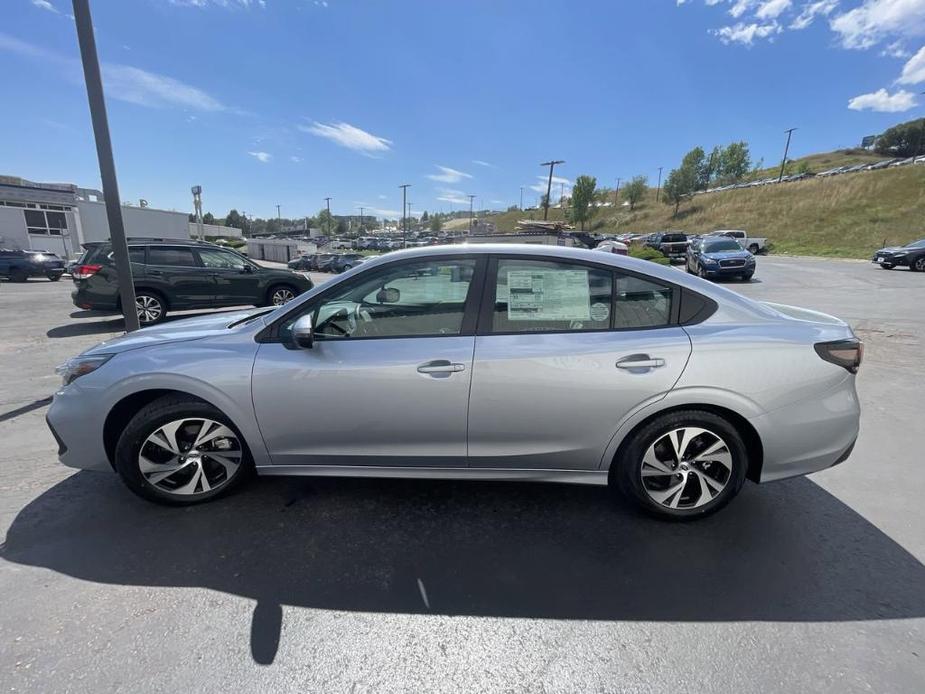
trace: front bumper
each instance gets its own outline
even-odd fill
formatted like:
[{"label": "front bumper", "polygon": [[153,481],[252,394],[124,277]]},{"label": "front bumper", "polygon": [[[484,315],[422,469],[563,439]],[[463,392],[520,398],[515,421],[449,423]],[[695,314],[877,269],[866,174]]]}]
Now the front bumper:
[{"label": "front bumper", "polygon": [[875,254],[870,262],[881,265],[902,266],[908,266],[908,256],[904,255],[898,257],[887,254]]},{"label": "front bumper", "polygon": [[709,267],[705,265],[701,265],[705,274],[709,277],[722,277],[735,276],[747,274],[753,274],[755,271],[755,264],[747,265],[735,267]]},{"label": "front bumper", "polygon": [[58,456],[61,463],[69,467],[86,470],[113,471],[103,444],[103,429],[105,414],[89,406],[87,398],[82,396],[78,386],[72,384],[56,393],[46,415],[46,422],[59,447]]}]

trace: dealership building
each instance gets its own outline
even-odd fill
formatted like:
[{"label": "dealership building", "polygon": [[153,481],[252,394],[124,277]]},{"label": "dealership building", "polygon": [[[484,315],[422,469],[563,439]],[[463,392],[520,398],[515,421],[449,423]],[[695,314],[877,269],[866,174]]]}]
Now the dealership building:
[{"label": "dealership building", "polygon": [[[73,258],[80,254],[84,243],[108,240],[110,236],[103,194],[97,190],[81,188],[73,184],[37,183],[17,177],[0,176],[0,248],[41,250],[55,253],[66,258]],[[155,209],[150,207],[122,206],[122,212],[127,237],[191,238],[191,227],[187,213]]]}]

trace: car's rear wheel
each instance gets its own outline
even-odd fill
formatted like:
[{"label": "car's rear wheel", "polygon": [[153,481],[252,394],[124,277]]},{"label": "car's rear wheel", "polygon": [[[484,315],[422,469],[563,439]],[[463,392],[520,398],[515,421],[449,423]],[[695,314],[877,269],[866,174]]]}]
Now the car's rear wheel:
[{"label": "car's rear wheel", "polygon": [[50,273],[46,275],[48,279],[53,282],[56,282],[60,280],[62,275],[58,273]]},{"label": "car's rear wheel", "polygon": [[754,243],[748,246],[748,251],[754,255],[756,255],[759,253],[760,249],[758,245]]},{"label": "car's rear wheel", "polygon": [[910,266],[913,271],[921,272],[925,272],[925,256],[921,256],[914,261]]},{"label": "car's rear wheel", "polygon": [[267,304],[275,306],[280,306],[285,304],[294,299],[297,294],[295,288],[288,285],[274,285],[268,292],[268,297]]},{"label": "car's rear wheel", "polygon": [[748,466],[747,450],[740,434],[727,420],[712,412],[691,410],[672,413],[656,418],[634,434],[621,451],[620,458],[614,461],[610,477],[612,485],[646,512],[670,520],[690,520],[706,516],[725,506],[739,491],[744,483]]},{"label": "car's rear wheel", "polygon": [[188,505],[207,501],[230,491],[248,476],[252,468],[252,460],[243,439],[224,414],[214,407],[202,401],[175,396],[165,396],[142,408],[129,422],[118,441],[115,453],[115,466],[124,483],[135,493],[148,500],[170,505]]},{"label": "car's rear wheel", "polygon": [[167,316],[166,303],[162,297],[157,293],[146,290],[136,290],[136,311],[138,316],[139,322],[142,326],[149,326],[160,322]]}]

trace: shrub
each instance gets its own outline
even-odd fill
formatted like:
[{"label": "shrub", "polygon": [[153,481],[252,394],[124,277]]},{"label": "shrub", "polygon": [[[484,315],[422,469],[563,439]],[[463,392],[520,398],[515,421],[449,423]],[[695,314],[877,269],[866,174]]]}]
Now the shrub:
[{"label": "shrub", "polygon": [[665,256],[658,250],[648,247],[637,247],[630,247],[629,254],[632,257],[653,262],[664,265],[670,265],[670,259]]}]

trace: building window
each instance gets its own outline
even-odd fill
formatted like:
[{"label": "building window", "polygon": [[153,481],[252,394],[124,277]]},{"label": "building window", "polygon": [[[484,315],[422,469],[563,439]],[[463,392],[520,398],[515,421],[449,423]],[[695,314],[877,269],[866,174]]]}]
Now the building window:
[{"label": "building window", "polygon": [[28,234],[61,236],[65,234],[68,228],[66,216],[64,212],[25,209],[24,213]]}]

